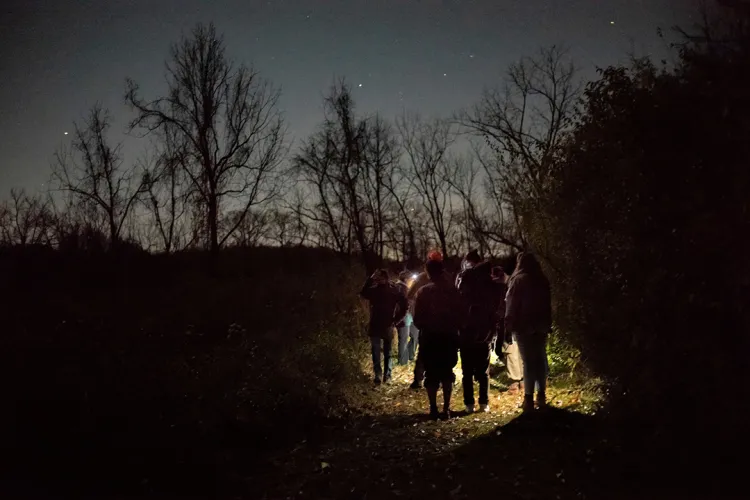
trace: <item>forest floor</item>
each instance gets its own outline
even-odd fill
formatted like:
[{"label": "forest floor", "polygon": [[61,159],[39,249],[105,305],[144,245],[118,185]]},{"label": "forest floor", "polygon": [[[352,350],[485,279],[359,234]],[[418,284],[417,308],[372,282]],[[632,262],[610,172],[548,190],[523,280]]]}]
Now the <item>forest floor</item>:
[{"label": "forest floor", "polygon": [[460,366],[452,400],[453,419],[434,421],[427,418],[427,402],[425,390],[410,390],[412,364],[395,368],[392,384],[364,389],[356,396],[352,418],[332,422],[316,434],[316,439],[301,442],[293,449],[277,455],[245,480],[248,488],[256,498],[449,498],[453,499],[474,498],[480,495],[501,495],[505,498],[598,498],[598,488],[612,483],[611,471],[598,468],[603,458],[617,453],[617,447],[601,436],[595,416],[601,390],[595,385],[578,385],[558,379],[547,392],[551,409],[523,416],[519,410],[522,394],[508,392],[499,366],[493,364],[490,394],[490,412],[466,414],[462,400]]}]

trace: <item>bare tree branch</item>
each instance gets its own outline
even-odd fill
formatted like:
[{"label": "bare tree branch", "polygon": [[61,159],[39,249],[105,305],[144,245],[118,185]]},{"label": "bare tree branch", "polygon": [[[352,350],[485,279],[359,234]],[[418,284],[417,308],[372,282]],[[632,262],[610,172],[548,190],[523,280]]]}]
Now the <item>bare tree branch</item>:
[{"label": "bare tree branch", "polygon": [[207,228],[208,246],[214,254],[244,223],[252,208],[274,199],[280,192],[280,166],[286,152],[284,123],[278,108],[279,92],[250,68],[243,66],[235,67],[226,55],[223,39],[217,35],[213,25],[197,25],[190,38],[185,38],[172,48],[171,57],[166,66],[166,75],[169,88],[167,96],[150,101],[140,99],[138,85],[128,80],[127,100],[139,115],[131,124],[131,129],[140,128],[147,133],[168,129],[174,134],[182,148],[180,164],[201,201],[197,206],[203,210]]}]

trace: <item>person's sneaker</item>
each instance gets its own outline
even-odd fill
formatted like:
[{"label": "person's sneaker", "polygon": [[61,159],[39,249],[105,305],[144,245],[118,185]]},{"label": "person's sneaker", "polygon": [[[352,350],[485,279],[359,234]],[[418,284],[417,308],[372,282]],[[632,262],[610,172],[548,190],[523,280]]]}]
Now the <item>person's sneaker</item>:
[{"label": "person's sneaker", "polygon": [[466,412],[469,414],[473,414],[475,410],[473,403],[472,405],[466,405]]},{"label": "person's sneaker", "polygon": [[545,393],[538,393],[537,396],[537,408],[541,410],[545,409],[547,408],[546,395]]},{"label": "person's sneaker", "polygon": [[513,394],[514,394],[518,393],[521,389],[521,383],[519,382],[515,382],[511,383],[508,389],[508,393]]},{"label": "person's sneaker", "polygon": [[381,378],[376,376],[374,380],[374,383],[376,386],[381,384],[382,383]]},{"label": "person's sneaker", "polygon": [[437,408],[434,408],[430,410],[429,417],[432,420],[438,420],[440,416],[439,412],[438,412]]},{"label": "person's sneaker", "polygon": [[451,417],[451,411],[449,410],[444,410],[442,414],[441,413],[441,418],[444,420],[449,420]]},{"label": "person's sneaker", "polygon": [[411,389],[418,390],[422,388],[422,383],[419,381],[414,381],[410,386]]},{"label": "person's sneaker", "polygon": [[534,409],[534,403],[533,396],[531,395],[526,395],[523,402],[522,409],[524,413],[532,412]]},{"label": "person's sneaker", "polygon": [[480,404],[479,407],[479,412],[481,412],[485,413],[490,411],[490,408],[488,404]]},{"label": "person's sneaker", "polygon": [[385,384],[390,384],[392,381],[392,377],[390,376],[385,376],[383,382]]}]

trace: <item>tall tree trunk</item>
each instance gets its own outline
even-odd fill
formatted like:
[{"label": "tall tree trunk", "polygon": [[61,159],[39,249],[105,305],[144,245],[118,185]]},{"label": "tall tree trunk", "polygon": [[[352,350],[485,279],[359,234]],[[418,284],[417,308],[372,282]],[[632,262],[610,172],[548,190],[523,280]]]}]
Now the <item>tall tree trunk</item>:
[{"label": "tall tree trunk", "polygon": [[209,236],[209,245],[210,253],[214,256],[218,255],[219,250],[218,231],[218,212],[217,199],[214,193],[209,196],[207,209]]}]

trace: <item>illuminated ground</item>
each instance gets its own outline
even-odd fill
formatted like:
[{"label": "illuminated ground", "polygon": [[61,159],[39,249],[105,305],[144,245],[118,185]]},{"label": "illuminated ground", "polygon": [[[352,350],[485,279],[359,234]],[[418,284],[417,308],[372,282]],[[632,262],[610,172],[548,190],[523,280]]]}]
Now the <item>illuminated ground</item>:
[{"label": "illuminated ground", "polygon": [[[459,383],[455,386],[452,407],[455,419],[435,422],[426,419],[427,403],[425,391],[409,390],[412,366],[395,368],[393,384],[363,389],[356,399],[356,407],[350,418],[322,429],[316,442],[303,442],[290,452],[279,454],[266,469],[248,479],[248,486],[259,487],[258,480],[261,475],[266,498],[469,498],[494,492],[508,498],[581,498],[585,496],[581,487],[582,475],[595,474],[591,464],[596,438],[587,439],[587,425],[596,403],[596,391],[559,384],[549,389],[549,400],[554,407],[566,410],[553,410],[541,421],[518,420],[520,395],[511,395],[497,378],[493,379],[491,390],[491,413],[465,415]],[[459,366],[456,370],[458,381],[461,375]]]}]

